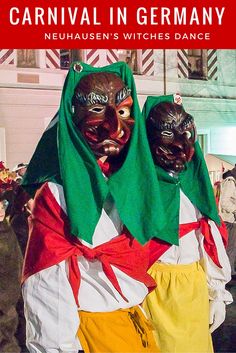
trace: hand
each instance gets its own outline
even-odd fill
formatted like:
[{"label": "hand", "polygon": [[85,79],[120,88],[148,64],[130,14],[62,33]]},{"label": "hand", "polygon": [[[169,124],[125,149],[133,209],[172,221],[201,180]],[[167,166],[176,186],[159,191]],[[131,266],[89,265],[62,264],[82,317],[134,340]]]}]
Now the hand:
[{"label": "hand", "polygon": [[213,332],[223,323],[225,319],[226,313],[225,303],[221,301],[210,301],[210,313],[209,318],[210,330],[211,334]]}]

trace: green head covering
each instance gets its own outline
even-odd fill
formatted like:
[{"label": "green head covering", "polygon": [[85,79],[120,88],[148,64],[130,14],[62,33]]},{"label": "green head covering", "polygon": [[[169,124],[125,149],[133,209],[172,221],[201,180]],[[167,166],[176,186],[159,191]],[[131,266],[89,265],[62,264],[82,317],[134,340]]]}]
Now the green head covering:
[{"label": "green head covering", "polygon": [[[44,182],[49,181],[60,183],[63,187],[72,234],[91,243],[94,231],[100,217],[104,201],[110,192],[122,221],[134,237],[143,244],[153,237],[159,237],[159,233],[165,224],[165,218],[161,202],[159,198],[160,192],[156,178],[156,174],[146,136],[145,128],[138,102],[133,76],[130,69],[125,63],[120,62],[101,68],[95,68],[80,62],[82,70],[79,72],[74,70],[74,63],[70,68],[63,88],[60,107],[58,115],[59,119],[55,119],[43,135],[30,162],[22,185],[32,193]],[[95,72],[107,72],[117,74],[131,90],[133,104],[131,114],[135,121],[126,158],[120,169],[109,177],[106,181],[97,163],[95,156],[73,122],[72,100],[75,89],[82,77]],[[166,240],[164,235],[162,240]]]},{"label": "green head covering", "polygon": [[[180,196],[180,188],[196,208],[205,216],[220,224],[220,220],[217,209],[212,187],[204,157],[198,142],[195,142],[194,149],[195,147],[195,152],[191,161],[187,163],[185,170],[179,173],[177,177],[172,176],[160,166],[156,165],[157,182],[160,186],[163,205],[168,220],[168,224],[161,233],[160,239],[163,231],[165,233],[170,243],[178,244],[179,220]],[[171,95],[155,97],[152,96],[147,97],[143,110],[144,117],[147,118],[152,108],[158,104],[164,102],[174,102],[175,96]]]}]

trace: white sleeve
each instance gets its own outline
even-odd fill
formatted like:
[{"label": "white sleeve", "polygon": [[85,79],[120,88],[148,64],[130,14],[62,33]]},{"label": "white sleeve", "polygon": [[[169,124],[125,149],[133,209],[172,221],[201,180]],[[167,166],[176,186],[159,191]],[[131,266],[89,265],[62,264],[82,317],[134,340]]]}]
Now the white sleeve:
[{"label": "white sleeve", "polygon": [[77,337],[77,333],[79,326],[79,320],[78,309],[69,283],[67,277],[65,260],[60,263],[29,277],[23,285],[23,295],[25,306],[26,330],[26,343],[30,353],[77,353],[81,347]]},{"label": "white sleeve", "polygon": [[236,212],[236,200],[234,196],[235,194],[235,181],[232,179],[226,179],[223,184],[222,187],[220,198],[220,207],[228,213],[232,213]]},{"label": "white sleeve", "polygon": [[215,264],[205,251],[203,243],[204,238],[201,234],[200,245],[203,258],[203,265],[207,278],[209,294],[209,300],[223,301],[226,305],[232,303],[233,299],[231,293],[225,289],[225,285],[230,281],[231,277],[231,270],[230,265],[220,233],[214,221],[208,220],[217,250],[219,261],[222,267],[221,269]]}]

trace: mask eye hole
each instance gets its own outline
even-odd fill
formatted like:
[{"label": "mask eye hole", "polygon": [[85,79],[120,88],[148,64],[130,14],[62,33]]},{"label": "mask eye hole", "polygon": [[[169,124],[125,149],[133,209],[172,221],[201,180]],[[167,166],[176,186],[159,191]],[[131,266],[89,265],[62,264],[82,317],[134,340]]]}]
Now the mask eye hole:
[{"label": "mask eye hole", "polygon": [[123,107],[118,111],[119,115],[123,118],[127,118],[130,117],[130,108],[128,107]]},{"label": "mask eye hole", "polygon": [[100,106],[95,106],[91,108],[90,107],[89,111],[96,114],[100,114],[100,113],[104,112],[104,107]]}]

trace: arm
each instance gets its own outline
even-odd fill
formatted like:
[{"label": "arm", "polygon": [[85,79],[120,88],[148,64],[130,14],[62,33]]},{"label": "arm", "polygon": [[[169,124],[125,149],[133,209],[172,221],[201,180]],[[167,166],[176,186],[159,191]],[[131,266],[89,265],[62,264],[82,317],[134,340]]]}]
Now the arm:
[{"label": "arm", "polygon": [[229,179],[225,180],[223,186],[222,184],[222,189],[220,199],[220,206],[224,211],[228,213],[232,213],[236,212],[236,198],[234,197],[235,193],[235,182],[232,177]]},{"label": "arm", "polygon": [[71,288],[68,281],[66,271],[66,263],[64,261],[59,264],[37,273],[29,277],[25,282],[23,286],[23,294],[25,305],[26,328],[27,346],[31,353],[76,353],[81,349],[79,341],[76,335],[79,327],[79,318],[78,311]]},{"label": "arm", "polygon": [[229,262],[222,239],[221,235],[216,225],[213,221],[209,221],[209,226],[210,224],[212,234],[217,250],[219,261],[222,267],[223,268],[218,267],[212,260],[205,250],[203,244],[203,235],[200,236],[200,246],[203,259],[203,265],[207,278],[208,288],[209,292],[210,308],[210,324],[212,324],[210,329],[212,333],[217,327],[221,325],[225,318],[225,305],[232,303],[233,299],[231,293],[225,289],[225,285],[230,281],[231,277],[231,271]]}]

